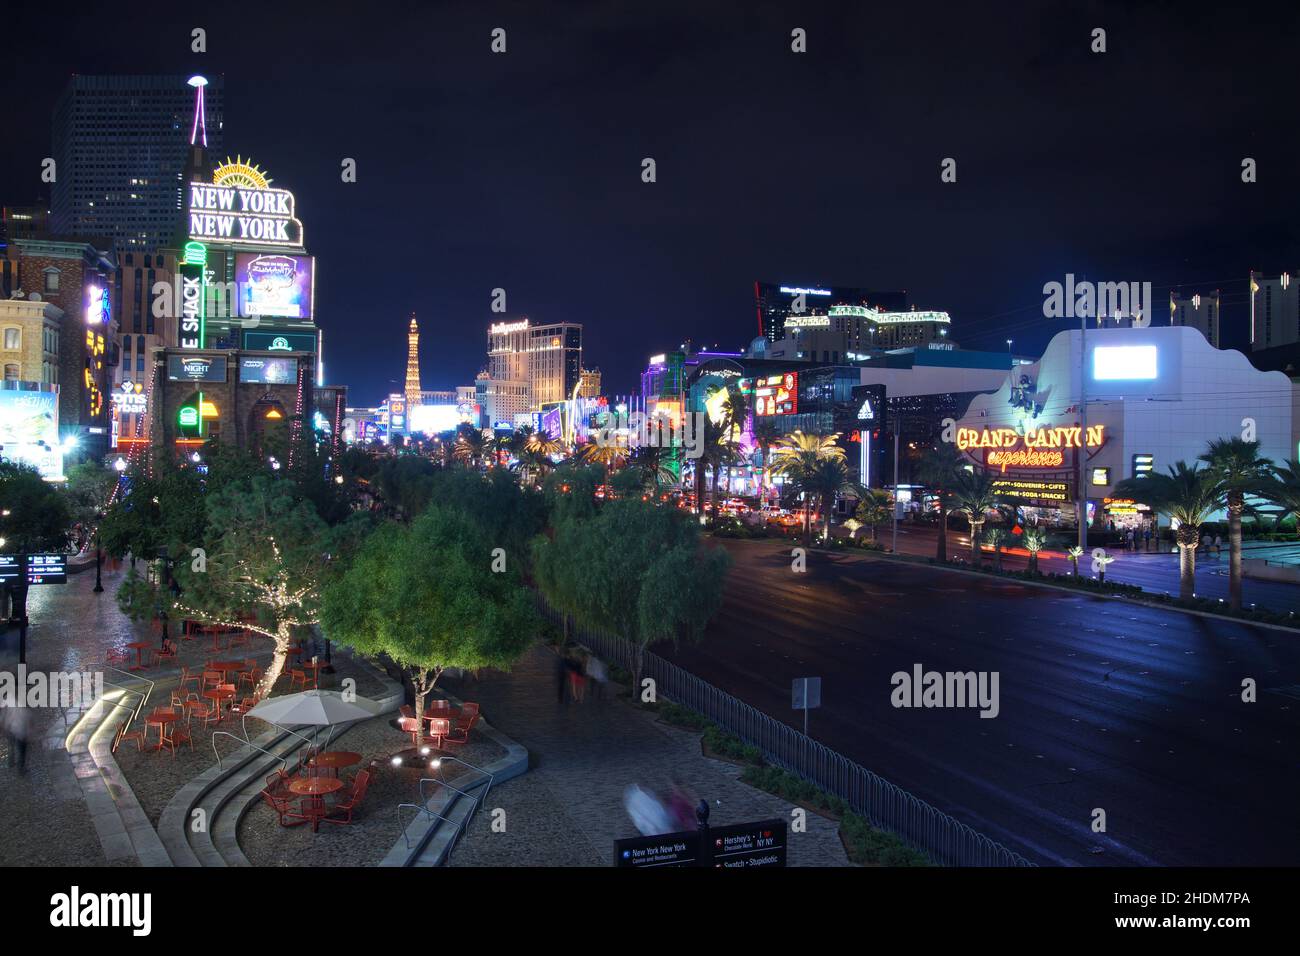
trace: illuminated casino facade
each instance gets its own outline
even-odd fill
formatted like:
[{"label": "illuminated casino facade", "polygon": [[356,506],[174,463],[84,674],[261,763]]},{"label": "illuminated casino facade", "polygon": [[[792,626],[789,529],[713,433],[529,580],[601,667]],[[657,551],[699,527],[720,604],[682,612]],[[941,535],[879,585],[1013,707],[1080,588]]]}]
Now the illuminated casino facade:
[{"label": "illuminated casino facade", "polygon": [[[1075,521],[1080,456],[1084,456],[1084,482],[1090,517],[1123,524],[1142,519],[1141,509],[1114,493],[1118,481],[1156,471],[1163,473],[1178,460],[1195,463],[1210,439],[1254,435],[1262,455],[1278,462],[1298,456],[1300,405],[1296,388],[1284,373],[1257,371],[1240,351],[1215,349],[1196,328],[1176,326],[1059,332],[1036,363],[1016,366],[996,392],[976,396],[955,424],[953,440],[969,462],[993,473],[1004,497],[1018,504],[1037,507],[1069,524]],[[1080,412],[1086,395],[1086,427]]]},{"label": "illuminated casino facade", "polygon": [[153,352],[152,394],[147,396],[150,431],[136,442],[173,444],[182,450],[214,438],[263,451],[269,435],[282,431],[292,439],[305,428],[333,441],[341,437],[346,397],[340,386],[325,389],[320,332],[315,322],[315,259],[306,251],[304,230],[292,192],[277,185],[258,164],[241,156],[212,164],[204,147],[203,78],[194,77],[195,109],[176,257],[176,279],[163,310],[172,326],[168,347]]}]

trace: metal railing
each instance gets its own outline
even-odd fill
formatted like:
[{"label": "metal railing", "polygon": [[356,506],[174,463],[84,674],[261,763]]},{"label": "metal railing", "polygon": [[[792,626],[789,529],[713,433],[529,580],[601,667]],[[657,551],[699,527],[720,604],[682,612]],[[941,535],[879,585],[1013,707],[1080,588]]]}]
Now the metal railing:
[{"label": "metal railing", "polygon": [[[436,818],[456,828],[457,832],[456,837],[453,837],[453,842],[459,835],[462,825],[426,807],[414,804],[404,803],[398,805],[400,823],[400,811],[404,809],[414,809],[427,816]],[[407,849],[411,849],[411,843],[408,824],[402,830]],[[421,843],[427,841],[431,835],[431,830],[421,839]],[[414,816],[411,821],[414,822]]]},{"label": "metal railing", "polygon": [[[838,797],[874,827],[892,833],[942,866],[1033,866],[1037,865],[788,725],[760,711],[646,649],[641,653],[641,677],[655,680],[656,694],[701,714],[760,751],[769,762]],[[632,672],[634,646],[625,640],[570,623],[572,637],[609,662]],[[560,614],[539,599],[538,609],[554,623],[563,624]]]}]

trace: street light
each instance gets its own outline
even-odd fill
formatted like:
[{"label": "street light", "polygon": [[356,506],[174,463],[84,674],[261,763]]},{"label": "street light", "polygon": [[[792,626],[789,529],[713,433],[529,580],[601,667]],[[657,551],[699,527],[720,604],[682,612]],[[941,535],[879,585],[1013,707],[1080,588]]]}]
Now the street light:
[{"label": "street light", "polygon": [[100,525],[104,516],[102,512],[96,512],[95,536],[96,558],[96,578],[93,593],[102,593],[104,590],[101,577],[102,569],[102,552],[100,540]]}]

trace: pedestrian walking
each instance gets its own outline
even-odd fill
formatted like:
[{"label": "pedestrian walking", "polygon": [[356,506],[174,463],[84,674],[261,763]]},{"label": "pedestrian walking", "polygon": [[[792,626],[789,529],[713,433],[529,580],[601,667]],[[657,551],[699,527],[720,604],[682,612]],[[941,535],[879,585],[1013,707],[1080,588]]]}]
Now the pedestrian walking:
[{"label": "pedestrian walking", "polygon": [[1151,549],[1151,528],[1149,524],[1144,527],[1143,535],[1144,543],[1144,550],[1149,552]]},{"label": "pedestrian walking", "polygon": [[556,653],[557,702],[561,704],[565,703],[566,699],[566,689],[568,682],[568,675],[569,669],[564,651],[560,648]]},{"label": "pedestrian walking", "polygon": [[27,707],[14,704],[0,706],[0,719],[8,744],[8,766],[17,768],[21,773],[25,773],[25,763],[30,727],[30,719]]},{"label": "pedestrian walking", "polygon": [[1214,548],[1216,560],[1221,559],[1222,541],[1221,535],[1216,535],[1214,541]]},{"label": "pedestrian walking", "polygon": [[608,674],[605,664],[600,658],[593,654],[588,656],[586,664],[586,672],[593,698],[596,702],[604,698],[604,686],[608,679]]}]

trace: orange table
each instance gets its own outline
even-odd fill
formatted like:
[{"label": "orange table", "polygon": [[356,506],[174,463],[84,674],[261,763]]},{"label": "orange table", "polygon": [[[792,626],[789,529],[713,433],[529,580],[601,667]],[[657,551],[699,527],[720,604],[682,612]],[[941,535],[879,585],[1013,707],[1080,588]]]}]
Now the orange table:
[{"label": "orange table", "polygon": [[339,791],[344,785],[343,781],[336,777],[313,777],[309,778],[295,778],[287,785],[290,792],[310,798],[308,814],[312,819],[313,831],[318,831],[320,818],[325,816],[323,795]]},{"label": "orange table", "polygon": [[[244,670],[246,666],[245,661],[212,661],[205,669],[221,671],[224,679],[229,672],[238,672]],[[226,680],[222,682],[230,682]]]},{"label": "orange table", "polygon": [[326,769],[333,770],[337,778],[338,769],[351,766],[361,762],[363,758],[359,753],[343,751],[321,753],[310,760],[308,766],[319,769]]},{"label": "orange table", "polygon": [[133,642],[126,645],[127,647],[135,650],[137,655],[137,665],[128,669],[134,671],[144,669],[148,666],[143,663],[142,655],[145,650],[153,647],[152,642]]},{"label": "orange table", "polygon": [[207,691],[203,692],[203,696],[213,701],[217,707],[219,717],[222,707],[222,703],[235,697],[235,692],[227,690],[212,689]]},{"label": "orange table", "polygon": [[163,741],[166,733],[167,726],[174,722],[179,718],[173,713],[154,713],[146,716],[145,721],[146,725],[151,725],[159,727],[159,741],[156,747],[152,748],[157,751],[161,751],[164,745]]}]

